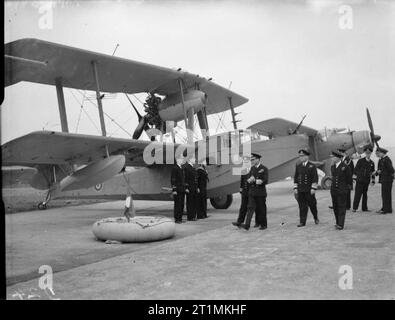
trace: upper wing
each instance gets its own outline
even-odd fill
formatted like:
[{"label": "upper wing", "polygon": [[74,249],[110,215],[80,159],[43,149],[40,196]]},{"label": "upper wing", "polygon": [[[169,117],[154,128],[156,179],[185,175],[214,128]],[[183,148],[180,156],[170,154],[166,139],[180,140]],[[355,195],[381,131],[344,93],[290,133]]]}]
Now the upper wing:
[{"label": "upper wing", "polygon": [[59,165],[64,164],[74,164],[83,165],[106,156],[106,147],[110,155],[125,154],[127,166],[148,166],[143,158],[143,153],[146,146],[151,143],[156,144],[156,151],[162,151],[166,152],[166,144],[157,142],[97,136],[46,131],[37,131],[8,142],[2,146],[2,164],[6,166],[13,165],[20,165],[55,164]]},{"label": "upper wing", "polygon": [[[297,128],[298,124],[297,123],[280,118],[273,118],[266,120],[262,121],[248,127],[247,129],[256,130],[261,134],[267,136],[273,137],[280,136],[286,136],[290,134]],[[300,133],[305,134],[309,136],[313,136],[317,134],[317,130],[301,125],[297,132]]]},{"label": "upper wing", "polygon": [[97,63],[98,75],[100,83],[100,91],[107,92],[122,92],[130,94],[144,92],[157,93],[161,95],[167,95],[179,91],[178,79],[182,79],[185,87],[190,88],[198,87],[208,95],[207,114],[218,113],[229,109],[229,97],[234,107],[240,106],[249,100],[198,75],[126,59],[98,53],[36,39],[21,39],[16,41],[5,44],[5,85],[8,86],[23,81],[27,81],[44,84],[55,85],[55,79],[61,78],[63,86],[77,89],[90,90],[96,89],[92,65],[93,60]]}]

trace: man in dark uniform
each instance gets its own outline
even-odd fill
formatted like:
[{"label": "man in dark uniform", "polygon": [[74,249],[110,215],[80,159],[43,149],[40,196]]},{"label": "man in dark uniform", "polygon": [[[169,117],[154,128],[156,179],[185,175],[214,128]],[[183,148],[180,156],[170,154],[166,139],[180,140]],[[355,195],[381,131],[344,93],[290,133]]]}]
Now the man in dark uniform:
[{"label": "man in dark uniform", "polygon": [[343,156],[339,151],[332,152],[333,158],[333,163],[331,167],[332,182],[330,191],[332,200],[332,204],[336,222],[335,228],[341,231],[344,227],[346,211],[346,205],[348,193],[351,187],[352,181],[352,176],[350,167],[345,164],[342,160]]},{"label": "man in dark uniform", "polygon": [[371,147],[364,148],[365,156],[364,158],[359,159],[355,167],[353,177],[356,181],[355,187],[355,191],[353,205],[353,212],[355,212],[358,208],[361,197],[362,195],[362,211],[366,212],[370,211],[367,206],[367,198],[368,200],[367,193],[370,182],[374,186],[375,179],[373,174],[375,170],[375,164],[370,158],[373,148]]},{"label": "man in dark uniform", "polygon": [[208,174],[206,170],[204,163],[200,163],[197,169],[197,219],[202,219],[207,218],[207,192]]},{"label": "man in dark uniform", "polygon": [[197,175],[196,170],[193,165],[195,161],[193,159],[188,160],[190,161],[186,161],[183,167],[184,171],[185,181],[186,205],[187,213],[187,221],[195,221],[197,212],[196,209],[196,205],[197,183]]},{"label": "man in dark uniform", "polygon": [[376,213],[387,214],[392,213],[392,196],[391,194],[392,190],[392,186],[394,178],[394,170],[391,159],[387,155],[388,150],[378,147],[376,150],[376,154],[379,159],[378,164],[378,169],[376,173],[379,177],[379,183],[381,183],[382,204],[382,208]]},{"label": "man in dark uniform", "polygon": [[[352,159],[348,156],[345,149],[340,148],[340,149],[337,150],[343,155],[342,162],[343,162],[350,168],[351,172],[352,176],[353,174],[354,168],[354,164]],[[346,210],[350,210],[351,208],[351,191],[353,188],[353,182],[347,194],[346,203]]]},{"label": "man in dark uniform", "polygon": [[318,175],[317,170],[314,164],[309,161],[309,157],[310,153],[306,150],[302,149],[298,151],[300,162],[296,165],[294,177],[294,193],[299,205],[299,210],[300,222],[298,227],[302,227],[306,225],[307,216],[309,207],[314,218],[315,224],[318,224],[319,222],[317,210],[317,202],[315,197],[315,193],[317,189],[318,179]]},{"label": "man in dark uniform", "polygon": [[256,211],[257,221],[260,226],[260,230],[264,230],[267,229],[267,216],[266,200],[267,194],[266,189],[266,185],[268,182],[268,169],[260,163],[261,155],[253,153],[251,155],[251,168],[247,180],[249,187],[248,196],[249,194],[248,203],[248,208],[247,212],[246,223],[241,225],[241,227],[247,230],[249,229],[253,213]]},{"label": "man in dark uniform", "polygon": [[[235,226],[240,227],[242,223],[244,223],[248,207],[248,195],[249,185],[247,181],[249,175],[251,162],[249,157],[245,157],[243,160],[243,167],[240,182],[240,186],[241,204],[240,206],[238,218],[236,222],[231,223]],[[257,215],[255,215],[255,226],[259,226],[257,219]]]},{"label": "man in dark uniform", "polygon": [[184,207],[185,191],[185,187],[184,170],[182,167],[183,162],[183,158],[177,158],[176,163],[172,169],[171,176],[171,181],[172,191],[174,203],[174,215],[175,223],[182,223],[182,218]]}]

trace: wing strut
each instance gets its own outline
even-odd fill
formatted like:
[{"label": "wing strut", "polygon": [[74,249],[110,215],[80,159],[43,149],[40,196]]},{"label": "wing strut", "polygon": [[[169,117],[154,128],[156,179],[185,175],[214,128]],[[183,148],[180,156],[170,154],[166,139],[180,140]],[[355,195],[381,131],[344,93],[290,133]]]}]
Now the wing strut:
[{"label": "wing strut", "polygon": [[97,63],[96,61],[92,61],[92,65],[93,71],[96,87],[96,97],[98,105],[99,114],[101,127],[102,135],[102,136],[106,136],[106,131],[104,117],[103,111],[101,98],[100,91],[99,81],[97,69]]},{"label": "wing strut", "polygon": [[234,110],[234,108],[232,102],[232,98],[230,97],[228,97],[229,101],[229,106],[231,111],[232,119],[233,126],[236,131],[237,129],[237,122],[239,122],[239,120],[236,120],[236,114]]},{"label": "wing strut", "polygon": [[[185,126],[187,134],[187,140],[188,144],[192,144],[193,142],[193,130],[191,133],[190,126],[190,125],[187,112],[185,108],[184,93],[183,91],[182,78],[178,79],[181,97],[184,114],[184,118]],[[193,114],[192,112],[192,117],[191,117],[190,113],[189,115],[190,120],[192,118],[192,127],[193,125]]]},{"label": "wing strut", "polygon": [[55,81],[57,95],[59,111],[60,118],[61,122],[61,126],[62,132],[69,132],[68,127],[67,117],[65,105],[65,101],[64,96],[62,83],[61,78],[57,78]]}]

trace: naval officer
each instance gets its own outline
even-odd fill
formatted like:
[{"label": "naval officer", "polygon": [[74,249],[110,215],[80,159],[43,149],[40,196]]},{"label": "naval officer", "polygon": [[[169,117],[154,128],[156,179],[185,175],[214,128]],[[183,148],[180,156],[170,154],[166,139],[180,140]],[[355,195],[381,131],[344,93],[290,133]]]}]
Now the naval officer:
[{"label": "naval officer", "polygon": [[368,209],[367,202],[368,198],[367,193],[370,183],[373,186],[375,183],[375,177],[373,174],[375,170],[375,166],[374,162],[370,159],[373,148],[369,146],[365,148],[364,147],[365,157],[359,159],[355,167],[354,171],[353,178],[356,182],[355,187],[355,191],[353,205],[353,212],[355,212],[358,208],[361,197],[362,197],[362,211],[367,212],[371,211]]},{"label": "naval officer", "polygon": [[207,184],[209,180],[208,175],[208,173],[204,164],[200,163],[198,166],[197,171],[197,197],[196,201],[197,205],[197,219],[202,219],[207,218]]},{"label": "naval officer", "polygon": [[187,221],[195,221],[197,218],[196,200],[197,198],[197,174],[195,166],[194,168],[195,159],[191,158],[193,159],[188,160],[190,161],[186,160],[183,166],[185,179],[186,206],[187,212]]},{"label": "naval officer", "polygon": [[184,161],[185,160],[181,157],[176,158],[176,163],[173,167],[171,173],[171,180],[172,192],[174,203],[174,215],[175,223],[182,223],[182,217],[184,208],[185,194],[185,185],[184,170],[182,166]]},{"label": "naval officer", "polygon": [[314,218],[315,224],[318,224],[319,222],[317,210],[317,202],[315,197],[315,193],[317,189],[318,179],[318,175],[317,170],[314,164],[309,161],[309,157],[310,153],[306,149],[302,149],[298,151],[300,162],[296,165],[294,177],[294,193],[299,205],[299,212],[300,222],[298,227],[302,227],[306,225],[307,216],[309,207]]},{"label": "naval officer", "polygon": [[381,183],[382,207],[377,213],[386,214],[392,213],[392,196],[391,194],[392,190],[392,186],[394,178],[394,170],[391,159],[387,155],[388,150],[383,148],[379,147],[376,150],[376,154],[379,159],[378,164],[378,169],[376,173],[379,177],[379,183]]},{"label": "naval officer", "polygon": [[[351,172],[352,176],[353,174],[354,168],[354,164],[352,159],[348,156],[345,149],[339,148],[338,150],[342,155],[342,162],[343,162],[350,168]],[[353,182],[347,194],[346,203],[346,210],[350,210],[351,208],[351,191],[353,188]]]},{"label": "naval officer", "polygon": [[346,163],[342,161],[343,154],[338,151],[332,151],[333,159],[333,163],[331,167],[332,182],[330,191],[332,200],[332,204],[335,217],[336,225],[335,224],[336,229],[341,230],[344,228],[345,219],[346,211],[346,204],[347,200],[348,192],[351,188],[352,182],[352,176],[350,167]]},{"label": "naval officer", "polygon": [[261,230],[267,229],[267,216],[266,200],[267,194],[266,189],[266,185],[268,182],[268,170],[261,162],[261,155],[252,152],[251,157],[251,167],[250,171],[248,175],[247,182],[249,186],[248,193],[248,207],[246,220],[245,224],[240,225],[243,229],[249,230],[252,217],[255,210],[257,215],[256,220]]},{"label": "naval officer", "polygon": [[[248,197],[249,185],[247,181],[250,170],[251,163],[250,158],[251,157],[244,157],[243,160],[243,166],[241,174],[240,183],[240,187],[239,191],[241,196],[241,202],[239,210],[239,214],[236,222],[231,222],[235,226],[240,227],[242,223],[244,223],[248,208]],[[255,215],[255,225],[258,226],[257,215]]]}]

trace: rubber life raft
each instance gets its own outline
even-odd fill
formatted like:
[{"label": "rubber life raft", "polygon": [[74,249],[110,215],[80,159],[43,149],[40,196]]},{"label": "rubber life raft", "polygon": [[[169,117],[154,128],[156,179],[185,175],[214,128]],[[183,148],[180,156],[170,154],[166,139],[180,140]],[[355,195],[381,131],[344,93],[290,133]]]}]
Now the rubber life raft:
[{"label": "rubber life raft", "polygon": [[93,233],[97,239],[105,241],[108,240],[113,240],[121,242],[145,242],[162,240],[173,237],[175,233],[175,224],[173,220],[169,218],[160,216],[138,216],[131,218],[129,223],[125,217],[106,218],[96,221],[93,225],[92,229]]}]

